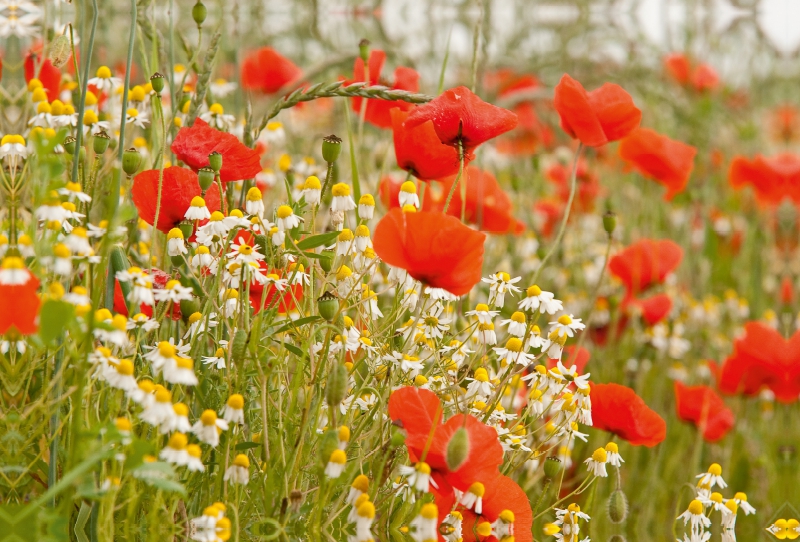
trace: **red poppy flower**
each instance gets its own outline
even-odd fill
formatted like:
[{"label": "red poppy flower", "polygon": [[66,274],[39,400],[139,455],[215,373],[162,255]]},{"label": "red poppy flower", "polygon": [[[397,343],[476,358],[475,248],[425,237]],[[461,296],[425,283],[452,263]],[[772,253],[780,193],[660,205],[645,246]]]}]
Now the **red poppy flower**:
[{"label": "red poppy flower", "polygon": [[35,53],[30,53],[25,57],[24,68],[25,81],[28,82],[35,77],[40,80],[48,98],[48,101],[53,101],[59,97],[61,79],[62,75],[60,70],[54,66],[50,60],[46,58],[37,60]]},{"label": "red poppy flower", "polygon": [[466,151],[471,150],[486,141],[511,130],[517,126],[518,121],[515,114],[507,110],[485,102],[463,85],[446,91],[431,101],[412,109],[406,121],[407,127],[412,128],[431,120],[441,143],[456,146],[460,139]]},{"label": "red poppy flower", "polygon": [[800,130],[800,113],[796,107],[790,104],[787,104],[774,108],[771,115],[771,129],[775,138],[787,142],[795,140]]},{"label": "red poppy flower", "polygon": [[[570,367],[574,365],[578,374],[583,374],[586,365],[590,359],[591,356],[590,351],[583,347],[576,348],[575,345],[565,346],[564,350],[563,363],[565,367]],[[547,367],[551,369],[557,366],[558,359],[549,358],[547,362]]]},{"label": "red poppy flower", "polygon": [[691,70],[690,62],[687,56],[682,53],[673,53],[668,55],[664,59],[664,66],[668,75],[680,85],[684,85],[688,84]]},{"label": "red poppy flower", "polygon": [[236,181],[253,178],[262,171],[259,153],[240,142],[237,137],[232,134],[220,131],[210,126],[199,117],[191,127],[184,127],[180,129],[170,148],[178,160],[182,161],[195,171],[209,165],[208,157],[213,151],[222,154],[222,167],[220,171],[220,179],[224,182]]},{"label": "red poppy flower", "polygon": [[703,385],[693,386],[687,386],[679,381],[675,381],[674,387],[676,399],[676,407],[678,416],[681,420],[693,423],[702,433],[705,440],[709,442],[715,442],[721,440],[734,425],[734,415],[731,409],[726,406],[722,398],[711,388]]},{"label": "red poppy flower", "polygon": [[[405,124],[408,114],[399,108],[394,107],[390,112],[396,158],[398,166],[421,180],[432,180],[456,174],[459,168],[459,158],[456,149],[440,142],[431,120],[409,129]],[[469,155],[465,160],[470,160],[473,155]]]},{"label": "red poppy flower", "polygon": [[[476,481],[486,484],[499,475],[498,468],[503,460],[503,450],[498,438],[496,430],[470,415],[458,414],[441,423],[443,410],[440,400],[432,391],[408,386],[393,391],[390,397],[388,407],[389,415],[393,422],[398,424],[408,433],[405,441],[412,463],[422,460],[429,465],[442,495],[447,493],[444,488],[449,486],[465,492]],[[446,457],[447,447],[457,430],[463,427],[468,433],[468,444],[467,457],[457,470],[451,471],[447,465]]]},{"label": "red poppy flower", "polygon": [[[579,159],[576,172],[577,190],[573,205],[573,211],[585,213],[594,211],[595,201],[602,190],[597,175],[589,170],[587,163],[584,159]],[[572,169],[571,165],[556,163],[545,172],[546,179],[556,186],[559,199],[565,204],[569,200]]]},{"label": "red poppy flower", "polygon": [[[642,318],[648,325],[653,326],[662,320],[668,315],[672,308],[672,301],[668,294],[658,294],[647,298],[641,299],[630,298],[626,300],[629,305],[635,307],[641,314]],[[623,306],[627,303],[623,301]]]},{"label": "red poppy flower", "polygon": [[[395,69],[394,76],[394,83],[385,82],[380,77],[387,54],[381,50],[372,50],[368,61],[370,86],[381,85],[398,90],[403,90],[415,93],[419,91],[419,73],[411,68],[400,66]],[[392,101],[377,99],[368,99],[365,114],[365,120],[380,128],[390,128],[394,124],[390,115],[391,110],[395,108],[405,111],[412,109],[414,105],[408,102],[400,101]],[[363,61],[360,57],[355,60],[354,71],[354,81],[348,83],[365,81],[365,69]],[[354,97],[351,102],[353,111],[360,113],[363,97]]]},{"label": "red poppy flower", "polygon": [[303,71],[290,60],[269,47],[263,47],[248,54],[242,62],[240,79],[243,89],[256,91],[266,94],[273,94],[291,83],[299,80]]},{"label": "red poppy flower", "polygon": [[[533,517],[529,498],[522,488],[512,479],[503,475],[498,475],[489,483],[485,485],[485,491],[482,501],[482,512],[479,516],[471,510],[464,509],[460,504],[456,509],[462,516],[462,542],[501,542],[496,536],[480,537],[475,532],[477,526],[485,522],[492,523],[497,520],[503,511],[510,510],[514,515],[513,537],[515,542],[533,542],[534,538],[532,533]],[[448,514],[454,502],[438,498],[436,502],[440,513],[440,521]]]},{"label": "red poppy flower", "polygon": [[729,182],[734,188],[738,189],[745,185],[751,185],[759,202],[765,205],[777,205],[786,197],[790,198],[796,202],[800,202],[800,157],[790,153],[783,153],[768,158],[757,154],[752,160],[739,156],[735,157],[731,164],[729,172]]},{"label": "red poppy flower", "polygon": [[[293,311],[303,298],[304,292],[302,284],[295,284],[287,286],[282,290],[278,290],[274,284],[270,284],[266,286],[266,294],[264,286],[256,282],[250,284],[250,303],[256,314],[261,311],[263,297],[264,308],[268,310],[277,307],[279,313],[285,314]],[[266,266],[262,265],[261,273],[270,274],[276,274],[280,278],[288,278],[292,276],[292,272],[266,268]]]},{"label": "red poppy flower", "polygon": [[562,213],[562,207],[558,202],[550,200],[539,200],[534,205],[533,214],[535,227],[540,232],[543,237],[550,237],[555,230],[555,227]]},{"label": "red poppy flower", "polygon": [[[197,174],[191,170],[176,166],[172,166],[164,169],[163,173],[161,207],[159,211],[158,228],[162,232],[167,233],[181,222],[194,197],[201,194]],[[153,226],[158,200],[159,170],[147,170],[136,175],[131,192],[132,199],[138,210],[141,219]],[[213,187],[204,196],[206,206],[211,213],[220,209],[220,203],[219,192]]]},{"label": "red poppy flower", "polygon": [[640,397],[630,388],[615,383],[603,384],[596,384],[592,383],[590,395],[592,406],[593,427],[613,433],[634,445],[644,445],[648,447],[652,447],[663,441],[666,435],[666,422],[657,413],[650,409]]},{"label": "red poppy flower", "polygon": [[691,80],[691,84],[697,92],[711,91],[715,89],[719,86],[719,77],[714,68],[706,64],[699,64],[692,73]]},{"label": "red poppy flower", "polygon": [[663,282],[667,275],[676,269],[683,257],[683,251],[681,247],[669,239],[659,240],[643,239],[630,245],[612,257],[609,262],[609,269],[612,274],[620,279],[625,285],[629,296],[633,296],[656,284]]},{"label": "red poppy flower", "polygon": [[[18,270],[27,274],[29,278],[20,284],[4,284],[0,281],[0,335],[4,335],[10,331],[25,335],[30,335],[37,332],[41,301],[37,293],[40,282],[38,278],[26,268]],[[12,259],[21,266],[23,261],[18,258],[7,258],[4,262],[4,269]]]},{"label": "red poppy flower", "polygon": [[660,134],[650,129],[644,128],[634,130],[620,142],[619,153],[621,157],[643,175],[664,185],[667,189],[665,199],[669,200],[684,190],[691,174],[697,149],[694,147]]},{"label": "red poppy flower", "polygon": [[560,82],[555,88],[554,105],[561,119],[561,127],[568,135],[579,140],[588,146],[596,147],[623,138],[640,124],[641,112],[634,104],[630,95],[618,85],[607,83],[588,93],[581,84],[565,73]]},{"label": "red poppy flower", "polygon": [[457,296],[465,295],[481,280],[485,235],[466,226],[453,217],[437,212],[404,212],[399,209],[391,209],[376,226],[373,238],[375,252],[387,264],[404,269],[414,278],[432,287],[442,288]]},{"label": "red poppy flower", "polygon": [[777,331],[762,323],[750,322],[745,325],[745,335],[734,342],[734,352],[724,363],[720,375],[719,388],[723,393],[755,396],[764,388],[769,388],[780,402],[788,403],[796,401],[800,395],[800,332],[796,332],[790,339],[786,340]]},{"label": "red poppy flower", "polygon": [[[121,287],[118,281],[115,281],[115,287],[113,309],[114,311],[127,317],[129,313],[126,301]],[[172,279],[171,275],[159,269],[148,269],[148,273],[153,279],[153,290],[158,290],[163,289],[168,281]],[[153,316],[153,307],[142,303],[137,311],[149,317]],[[182,317],[179,304],[173,304],[172,316],[172,320],[178,320]]]}]

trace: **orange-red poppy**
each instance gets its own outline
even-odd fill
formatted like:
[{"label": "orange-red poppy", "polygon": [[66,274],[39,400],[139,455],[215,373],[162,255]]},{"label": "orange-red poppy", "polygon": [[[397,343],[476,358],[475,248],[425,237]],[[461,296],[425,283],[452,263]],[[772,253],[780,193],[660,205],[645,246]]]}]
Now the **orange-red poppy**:
[{"label": "orange-red poppy", "polygon": [[[181,222],[194,197],[201,195],[197,174],[186,168],[172,166],[164,169],[163,174],[161,204],[157,226],[160,231],[167,233]],[[146,170],[135,176],[131,193],[132,199],[138,210],[140,218],[149,224],[153,225],[158,202],[159,170]],[[211,213],[220,209],[219,191],[213,187],[204,196],[205,204]]]},{"label": "orange-red poppy", "polygon": [[777,205],[785,198],[789,198],[800,204],[800,157],[790,153],[782,153],[769,157],[765,157],[760,154],[751,159],[740,156],[735,157],[731,164],[728,177],[731,185],[738,189],[748,184],[752,187],[759,202],[764,205]]},{"label": "orange-red poppy", "polygon": [[446,91],[428,103],[412,108],[406,122],[407,126],[411,128],[432,120],[436,133],[442,143],[455,146],[461,141],[466,151],[473,149],[482,143],[511,130],[517,126],[518,121],[515,114],[507,110],[485,102],[466,87],[460,86]]},{"label": "orange-red poppy", "polygon": [[612,257],[609,262],[609,269],[611,273],[622,281],[626,288],[627,296],[634,296],[654,285],[663,282],[667,275],[676,269],[683,257],[683,249],[673,241],[667,239],[661,240],[643,239],[630,245]]},{"label": "orange-red poppy", "polygon": [[[398,90],[403,90],[415,93],[419,91],[419,73],[411,68],[400,66],[394,70],[394,82],[386,82],[381,77],[381,72],[386,59],[386,53],[381,50],[372,50],[368,60],[370,86],[381,85]],[[401,101],[392,101],[377,99],[367,99],[365,117],[366,121],[380,128],[392,128],[392,120],[389,112],[395,108],[406,111],[414,107],[412,103]],[[364,61],[359,57],[355,62],[353,75],[355,80],[349,82],[362,82],[366,80]],[[351,102],[353,111],[360,112],[363,98],[355,96]]]},{"label": "orange-red poppy", "polygon": [[703,385],[687,386],[679,381],[675,381],[674,386],[677,415],[681,420],[693,423],[701,432],[705,441],[714,442],[721,440],[733,427],[735,421],[733,411],[725,405],[724,401],[711,387]]},{"label": "orange-red poppy", "polygon": [[266,94],[272,94],[291,83],[299,81],[303,71],[291,61],[270,47],[263,47],[248,54],[242,62],[240,80],[243,89],[256,91]]},{"label": "orange-red poppy", "polygon": [[694,158],[697,152],[696,148],[658,133],[648,128],[639,128],[634,130],[620,142],[619,149],[620,156],[644,176],[658,182],[666,187],[665,199],[669,200],[685,189],[694,165]]},{"label": "orange-red poppy", "polygon": [[585,145],[594,147],[604,145],[622,138],[639,125],[641,118],[641,112],[634,104],[632,97],[619,85],[607,83],[588,93],[579,82],[565,73],[559,83],[555,88],[554,105],[560,117],[562,129],[573,138],[578,139]]},{"label": "orange-red poppy", "polygon": [[[117,281],[115,285],[113,308],[115,312],[126,316],[130,316],[124,294],[119,282]],[[153,268],[147,271],[147,274],[153,278],[152,289],[157,290],[163,289],[167,283],[173,276],[159,269]],[[179,303],[172,303],[171,318],[176,321],[181,319],[182,315]],[[153,307],[142,303],[137,311],[149,317],[153,316]]]},{"label": "orange-red poppy", "polygon": [[796,332],[787,340],[776,330],[760,322],[750,322],[745,325],[745,334],[734,342],[734,353],[724,362],[720,375],[719,388],[723,393],[755,396],[764,388],[770,389],[778,400],[785,403],[795,402],[800,396],[800,332]]},{"label": "orange-red poppy", "polygon": [[[454,147],[441,143],[434,128],[432,121],[427,121],[412,128],[408,127],[405,122],[409,114],[399,108],[393,108],[390,112],[396,158],[398,166],[421,180],[432,180],[455,174],[459,168],[459,159],[457,151]],[[469,161],[472,157],[471,153],[465,160]]]},{"label": "orange-red poppy", "polygon": [[465,295],[481,280],[485,235],[466,226],[457,219],[439,212],[405,212],[400,209],[391,209],[376,226],[373,238],[375,252],[387,264],[404,269],[414,278],[431,287],[442,288],[457,296]]},{"label": "orange-red poppy", "polygon": [[177,158],[196,171],[209,165],[208,155],[215,151],[222,155],[222,167],[219,173],[221,181],[226,182],[251,179],[261,172],[260,157],[258,152],[245,146],[235,135],[220,131],[210,126],[199,117],[191,127],[184,127],[180,129],[170,148]]},{"label": "orange-red poppy", "polygon": [[[0,335],[13,332],[23,335],[30,335],[37,332],[39,323],[38,318],[41,301],[37,293],[40,282],[38,278],[26,268],[19,268],[16,272],[27,275],[25,280],[15,280],[7,284],[0,283]],[[14,258],[15,264],[23,265],[21,259]],[[3,262],[4,266],[9,265],[10,258],[7,257]]]},{"label": "orange-red poppy", "polygon": [[[573,204],[573,210],[579,213],[593,212],[595,205],[595,200],[602,191],[598,178],[588,167],[586,160],[579,159],[576,171],[576,179],[577,189]],[[558,162],[549,167],[545,173],[545,178],[556,186],[558,197],[565,205],[569,199],[572,170],[572,166]]]},{"label": "orange-red poppy", "polygon": [[668,55],[664,58],[664,66],[667,73],[674,81],[681,85],[685,85],[689,82],[691,70],[691,64],[689,58],[683,53],[676,52]]},{"label": "orange-red poppy", "polygon": [[26,57],[24,63],[24,74],[26,82],[28,82],[35,77],[40,80],[47,96],[48,101],[53,101],[59,97],[61,79],[62,75],[60,70],[54,66],[48,58],[42,58],[36,53],[29,53]]},{"label": "orange-red poppy", "polygon": [[590,395],[592,406],[592,419],[594,428],[611,432],[634,445],[654,446],[663,441],[666,435],[666,423],[663,418],[647,406],[643,400],[630,388],[615,383],[603,384],[592,383]]},{"label": "orange-red poppy", "polygon": [[719,85],[719,77],[714,68],[707,64],[699,64],[692,73],[691,80],[692,85],[696,91],[701,92],[714,91]]}]

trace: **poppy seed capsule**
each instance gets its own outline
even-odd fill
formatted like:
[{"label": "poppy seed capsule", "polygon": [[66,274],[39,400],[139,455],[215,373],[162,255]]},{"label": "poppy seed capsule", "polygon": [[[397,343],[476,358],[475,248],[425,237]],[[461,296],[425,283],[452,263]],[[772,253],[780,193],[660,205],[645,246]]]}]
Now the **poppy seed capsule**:
[{"label": "poppy seed capsule", "polygon": [[223,162],[223,158],[220,152],[215,151],[210,153],[208,157],[210,167],[213,171],[217,173],[221,170]]},{"label": "poppy seed capsule", "polygon": [[102,155],[107,149],[110,143],[110,137],[105,130],[101,130],[93,135],[93,150],[96,155]]},{"label": "poppy seed capsule", "polygon": [[64,139],[63,145],[66,152],[71,155],[75,153],[76,139],[74,136],[69,136]]},{"label": "poppy seed capsule", "polygon": [[326,402],[331,409],[339,406],[346,396],[348,380],[347,370],[343,364],[339,363],[335,363],[328,376],[326,384]]},{"label": "poppy seed capsule", "polygon": [[135,148],[131,147],[123,152],[122,167],[127,176],[131,176],[139,170],[142,161],[142,157],[139,151]]},{"label": "poppy seed capsule", "polygon": [[323,317],[327,322],[332,322],[339,310],[339,300],[337,296],[331,292],[326,292],[318,298],[317,302],[319,315]]},{"label": "poppy seed capsule", "polygon": [[238,329],[234,335],[231,353],[232,355],[232,359],[235,363],[239,363],[243,360],[247,343],[247,332],[243,329]]},{"label": "poppy seed capsule", "polygon": [[202,191],[206,191],[210,188],[214,181],[215,177],[215,173],[213,169],[209,167],[203,167],[198,170],[198,182],[200,187]]},{"label": "poppy seed capsule", "polygon": [[395,447],[399,447],[405,444],[406,437],[404,433],[400,430],[395,429],[391,436],[391,445]]},{"label": "poppy seed capsule", "polygon": [[610,494],[607,505],[608,516],[611,522],[615,524],[622,523],[626,519],[628,512],[628,504],[626,496],[620,489],[617,489]]},{"label": "poppy seed capsule", "polygon": [[603,225],[606,232],[610,237],[612,235],[616,227],[616,214],[608,210],[603,216]]},{"label": "poppy seed capsule", "polygon": [[342,140],[335,135],[330,135],[323,138],[322,151],[323,160],[327,163],[335,163],[340,154]]},{"label": "poppy seed capsule", "polygon": [[150,78],[151,85],[156,94],[160,95],[164,88],[165,84],[165,79],[164,75],[160,74],[159,72],[155,72]]},{"label": "poppy seed capsule", "polygon": [[184,220],[179,223],[179,227],[185,239],[189,239],[193,233],[194,229],[194,226],[192,222],[187,220]]},{"label": "poppy seed capsule", "polygon": [[361,39],[358,45],[359,49],[359,54],[363,62],[366,63],[368,62],[369,54],[370,50],[368,49],[371,44],[370,40],[365,39]]},{"label": "poppy seed capsule", "polygon": [[200,304],[198,299],[194,297],[190,299],[182,299],[180,302],[180,310],[183,317],[184,321],[188,321],[189,317],[195,313],[199,313],[200,309]]},{"label": "poppy seed capsule", "polygon": [[544,464],[544,469],[545,477],[549,479],[553,479],[559,475],[563,467],[561,460],[555,457],[548,457]]},{"label": "poppy seed capsule", "polygon": [[446,462],[449,470],[454,471],[458,470],[468,458],[470,445],[467,430],[463,427],[459,427],[455,432],[447,445],[446,454]]},{"label": "poppy seed capsule", "polygon": [[207,16],[207,9],[205,5],[199,0],[192,8],[192,17],[196,24],[201,27]]}]

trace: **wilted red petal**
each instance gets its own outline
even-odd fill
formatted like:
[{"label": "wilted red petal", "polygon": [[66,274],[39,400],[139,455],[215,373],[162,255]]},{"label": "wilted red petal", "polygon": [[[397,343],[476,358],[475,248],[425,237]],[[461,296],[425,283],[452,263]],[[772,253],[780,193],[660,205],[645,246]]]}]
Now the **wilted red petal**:
[{"label": "wilted red petal", "polygon": [[298,80],[302,74],[302,70],[291,61],[270,47],[264,47],[249,53],[242,62],[240,81],[244,90],[254,90],[266,94],[272,94],[289,84]]},{"label": "wilted red petal", "polygon": [[198,118],[192,126],[181,128],[172,144],[171,149],[178,159],[196,171],[201,168],[209,165],[208,157],[213,151],[221,154],[223,159],[219,178],[224,182],[235,181],[254,178],[261,171],[260,156],[257,151],[249,148],[239,141],[235,135],[218,130],[210,126],[204,121]]},{"label": "wilted red petal", "polygon": [[654,446],[663,441],[666,435],[666,422],[657,413],[650,409],[638,395],[630,388],[615,383],[603,384],[596,384],[592,383],[590,396],[592,405],[592,416],[594,428],[611,432],[634,445]]},{"label": "wilted red petal", "polygon": [[387,264],[405,269],[414,278],[432,287],[442,288],[457,296],[465,295],[481,280],[485,235],[466,226],[453,217],[437,212],[404,212],[399,209],[393,209],[378,222],[373,238],[375,253]]},{"label": "wilted red petal", "polygon": [[[193,198],[201,194],[197,174],[191,170],[176,166],[172,166],[164,169],[163,173],[161,207],[159,211],[158,229],[165,233],[179,224],[184,218]],[[136,175],[131,192],[132,199],[138,210],[141,219],[153,226],[158,200],[159,176],[159,170],[147,170]],[[204,194],[205,204],[211,213],[220,209],[219,191],[213,188]]]},{"label": "wilted red petal", "polygon": [[677,414],[681,420],[694,423],[702,433],[705,440],[715,442],[723,438],[734,425],[734,415],[731,409],[726,406],[723,400],[712,388],[703,385],[695,386],[687,386],[679,381],[675,381],[674,387],[676,399]]},{"label": "wilted red petal", "polygon": [[510,111],[485,102],[466,87],[460,86],[446,91],[431,101],[412,109],[405,124],[411,128],[432,120],[436,133],[442,143],[455,146],[460,139],[466,149],[473,149],[482,143],[516,127],[518,121],[516,115]]},{"label": "wilted red petal", "polygon": [[639,125],[641,118],[641,112],[634,104],[631,96],[618,85],[608,83],[588,93],[581,84],[565,73],[560,82],[555,88],[554,105],[561,119],[561,127],[568,135],[579,140],[588,146],[599,146],[622,138]]},{"label": "wilted red petal", "polygon": [[644,128],[638,128],[632,132],[620,142],[619,153],[621,157],[643,175],[664,185],[667,189],[665,199],[669,200],[684,190],[691,174],[697,149],[679,141],[673,140],[650,129]]}]

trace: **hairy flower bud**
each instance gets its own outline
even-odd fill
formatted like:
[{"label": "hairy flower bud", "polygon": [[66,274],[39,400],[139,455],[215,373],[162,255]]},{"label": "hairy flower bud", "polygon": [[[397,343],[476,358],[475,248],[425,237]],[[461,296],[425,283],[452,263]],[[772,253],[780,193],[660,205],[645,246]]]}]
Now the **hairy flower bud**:
[{"label": "hairy flower bud", "polygon": [[459,427],[455,432],[447,445],[446,454],[446,462],[450,471],[456,471],[462,466],[469,456],[470,450],[470,445],[467,430],[463,427]]},{"label": "hairy flower bud", "polygon": [[328,376],[325,389],[326,397],[326,402],[329,408],[337,408],[345,398],[347,391],[348,377],[347,370],[343,364],[339,363],[335,363]]},{"label": "hairy flower bud", "polygon": [[628,504],[626,496],[621,489],[617,489],[610,494],[607,504],[608,515],[611,522],[617,524],[622,523],[626,519],[628,512]]},{"label": "hairy flower bud", "polygon": [[325,250],[321,252],[319,262],[321,268],[327,273],[331,271],[335,254],[332,250]]},{"label": "hairy flower bud", "polygon": [[234,335],[231,352],[234,363],[240,363],[244,358],[247,342],[247,332],[243,329],[237,329]]},{"label": "hairy flower bud", "polygon": [[70,40],[67,36],[62,34],[54,38],[50,44],[49,53],[49,59],[54,67],[59,68],[65,65],[71,56],[71,47]]}]

